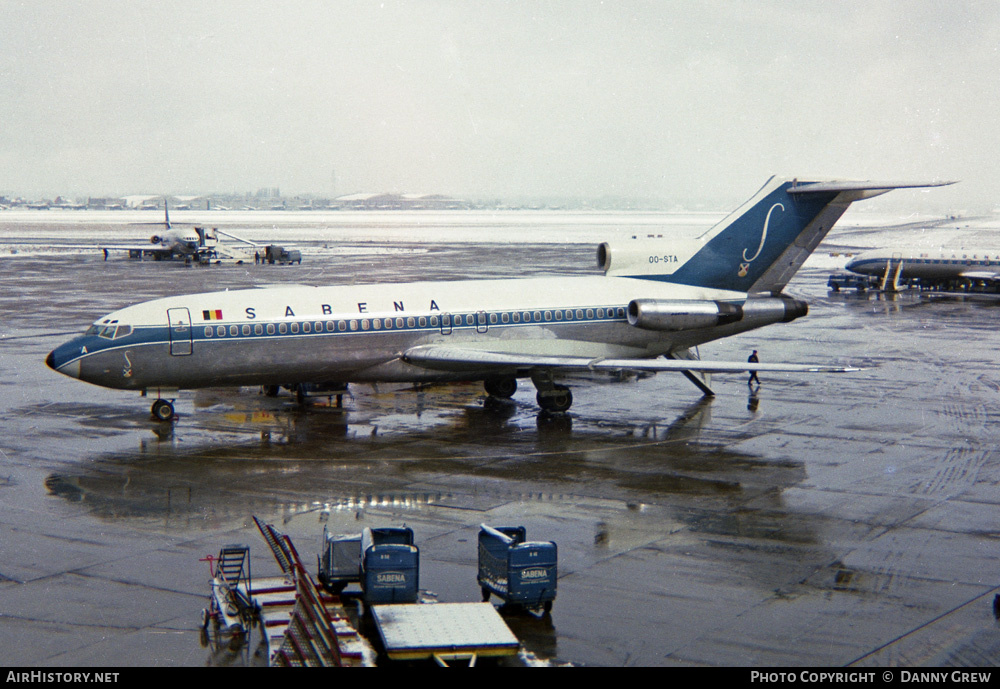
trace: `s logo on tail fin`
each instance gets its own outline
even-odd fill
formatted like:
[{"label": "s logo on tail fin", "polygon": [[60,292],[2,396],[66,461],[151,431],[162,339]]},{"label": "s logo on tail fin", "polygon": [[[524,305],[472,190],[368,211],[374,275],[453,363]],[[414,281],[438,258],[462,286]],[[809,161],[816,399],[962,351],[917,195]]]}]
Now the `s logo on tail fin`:
[{"label": "s logo on tail fin", "polygon": [[775,208],[779,208],[784,211],[784,205],[780,203],[775,203],[768,211],[764,224],[760,243],[755,254],[751,257],[746,256],[747,249],[743,249],[743,258],[747,263],[754,261],[759,255],[764,246],[767,236],[768,226]]},{"label": "s logo on tail fin", "polygon": [[747,253],[748,249],[745,248],[742,253],[743,260],[737,273],[739,277],[746,277],[750,269],[750,265],[760,254],[764,247],[767,238],[768,228],[772,214],[776,208],[780,208],[783,212],[786,209],[782,203],[775,203],[768,211],[764,223],[760,242],[756,252],[748,258]]}]

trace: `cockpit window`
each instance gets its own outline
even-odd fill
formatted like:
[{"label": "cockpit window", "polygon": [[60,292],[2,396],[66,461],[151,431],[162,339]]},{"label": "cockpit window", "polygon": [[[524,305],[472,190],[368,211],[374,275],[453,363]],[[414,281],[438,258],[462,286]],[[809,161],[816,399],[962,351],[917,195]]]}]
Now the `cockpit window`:
[{"label": "cockpit window", "polygon": [[84,333],[89,336],[97,335],[102,338],[109,339],[117,339],[125,337],[133,333],[133,327],[129,325],[119,325],[117,320],[93,325]]}]

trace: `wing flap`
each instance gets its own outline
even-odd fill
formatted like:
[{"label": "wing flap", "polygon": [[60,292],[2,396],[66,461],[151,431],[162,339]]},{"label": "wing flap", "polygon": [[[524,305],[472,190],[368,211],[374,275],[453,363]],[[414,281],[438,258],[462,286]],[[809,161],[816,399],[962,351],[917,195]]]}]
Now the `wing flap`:
[{"label": "wing flap", "polygon": [[664,358],[646,359],[630,358],[618,359],[498,352],[451,346],[427,345],[410,349],[404,353],[403,360],[411,364],[431,369],[455,372],[472,372],[487,371],[512,374],[535,369],[556,369],[586,371],[695,371],[715,373],[741,373],[751,371],[771,372],[828,373],[853,372],[861,368],[830,365],[689,360]]}]

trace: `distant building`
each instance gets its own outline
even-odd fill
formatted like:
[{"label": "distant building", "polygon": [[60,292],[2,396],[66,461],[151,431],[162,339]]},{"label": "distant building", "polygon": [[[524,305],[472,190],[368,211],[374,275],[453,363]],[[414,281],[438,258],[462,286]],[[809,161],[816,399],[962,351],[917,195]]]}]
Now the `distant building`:
[{"label": "distant building", "polygon": [[426,210],[464,209],[470,207],[467,203],[445,195],[437,194],[401,194],[379,193],[357,193],[338,197],[331,203],[331,207],[347,210]]},{"label": "distant building", "polygon": [[90,197],[86,206],[90,209],[101,210],[120,210],[124,208],[124,205],[121,198],[112,198]]}]

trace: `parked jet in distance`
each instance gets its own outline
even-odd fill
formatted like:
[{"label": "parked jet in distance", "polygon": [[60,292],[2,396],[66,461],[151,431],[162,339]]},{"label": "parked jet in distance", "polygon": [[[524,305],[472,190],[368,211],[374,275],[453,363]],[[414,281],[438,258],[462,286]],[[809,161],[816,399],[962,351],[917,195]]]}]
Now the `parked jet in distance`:
[{"label": "parked jet in distance", "polygon": [[174,417],[173,401],[179,389],[226,386],[333,386],[351,383],[483,380],[490,396],[512,397],[519,378],[530,378],[537,391],[536,401],[545,412],[564,412],[573,404],[565,376],[667,371],[681,371],[707,395],[712,395],[709,373],[750,371],[835,372],[858,370],[847,366],[700,360],[696,349],[700,344],[806,315],[807,303],[782,294],[787,283],[852,202],[877,196],[895,188],[937,186],[947,183],[810,182],[772,178],[743,206],[697,239],[634,240],[623,246],[601,245],[597,254],[604,276],[564,277],[314,287],[302,286],[217,292],[161,298],[118,310],[98,320],[82,335],[51,351],[45,363],[62,374],[109,388],[134,390],[157,397],[151,412],[164,422]]},{"label": "parked jet in distance", "polygon": [[948,283],[969,282],[997,283],[1000,279],[1000,250],[941,249],[930,251],[922,251],[909,248],[890,248],[862,252],[846,264],[846,269],[856,274],[873,276],[881,278],[881,287],[885,289],[898,285],[900,281],[916,279],[925,285],[944,285]]},{"label": "parked jet in distance", "polygon": [[164,212],[163,231],[152,236],[149,244],[103,245],[98,247],[105,251],[127,251],[132,258],[151,257],[156,260],[168,260],[176,258],[201,262],[212,261],[222,258],[241,260],[246,257],[235,254],[219,240],[219,235],[231,238],[263,253],[264,246],[214,228],[193,227],[183,228],[175,228],[169,219],[169,210],[164,200]]}]

